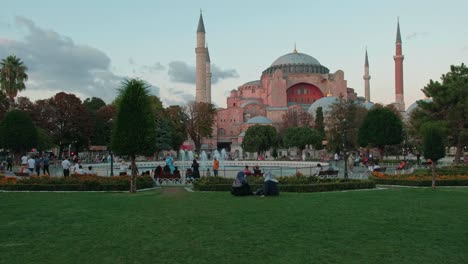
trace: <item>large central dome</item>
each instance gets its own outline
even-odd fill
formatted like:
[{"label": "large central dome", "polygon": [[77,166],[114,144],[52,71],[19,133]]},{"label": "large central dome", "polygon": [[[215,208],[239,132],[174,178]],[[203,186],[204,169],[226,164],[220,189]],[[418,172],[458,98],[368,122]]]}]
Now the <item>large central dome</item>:
[{"label": "large central dome", "polygon": [[282,56],[277,59],[273,62],[271,66],[275,66],[293,64],[317,65],[321,65],[318,60],[311,56],[306,54],[294,52]]}]

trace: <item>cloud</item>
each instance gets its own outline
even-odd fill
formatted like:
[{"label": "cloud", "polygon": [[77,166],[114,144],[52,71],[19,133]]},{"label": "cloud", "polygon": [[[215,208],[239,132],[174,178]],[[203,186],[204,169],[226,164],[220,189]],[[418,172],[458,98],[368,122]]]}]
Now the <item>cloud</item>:
[{"label": "cloud", "polygon": [[0,42],[0,59],[13,54],[21,58],[24,62],[28,69],[29,80],[27,84],[27,90],[38,90],[51,91],[56,90],[82,94],[86,96],[94,96],[99,97],[109,102],[113,100],[117,93],[117,89],[124,77],[114,74],[111,70],[111,59],[101,50],[88,46],[76,43],[70,38],[51,30],[46,30],[39,27],[32,21],[23,17],[16,17],[16,27],[26,29],[24,39],[20,41],[6,42]]},{"label": "cloud", "polygon": [[[180,61],[173,61],[169,63],[168,75],[169,75],[171,81],[178,82],[182,83],[195,84],[196,78],[196,67],[192,65],[188,65],[187,63]],[[212,84],[216,84],[219,80],[230,78],[235,78],[240,77],[235,69],[228,69],[224,70],[217,66],[213,64],[212,67]]]},{"label": "cloud", "polygon": [[191,101],[195,101],[195,97],[192,93],[187,93],[186,90],[182,90],[174,88],[171,88],[167,89],[168,96],[161,97],[163,101],[167,106],[172,105],[183,105]]},{"label": "cloud", "polygon": [[152,65],[144,65],[140,67],[140,72],[143,73],[154,73],[158,71],[162,71],[166,69],[166,67],[159,62],[157,62]]},{"label": "cloud", "polygon": [[423,38],[429,35],[429,33],[427,32],[414,32],[406,36],[406,40],[411,40],[419,38]]}]

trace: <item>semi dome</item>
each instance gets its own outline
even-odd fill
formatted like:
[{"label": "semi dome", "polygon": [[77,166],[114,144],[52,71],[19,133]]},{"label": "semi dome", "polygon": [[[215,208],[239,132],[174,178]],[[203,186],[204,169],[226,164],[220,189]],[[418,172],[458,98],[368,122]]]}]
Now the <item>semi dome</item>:
[{"label": "semi dome", "polygon": [[426,98],[428,99],[422,99],[417,101],[412,104],[407,108],[406,113],[408,115],[412,114],[410,113],[412,112],[418,108],[419,108],[418,103],[419,102],[424,102],[428,103],[432,102],[432,99],[430,98]]},{"label": "semi dome", "polygon": [[252,81],[244,83],[242,86],[259,86],[261,85],[261,81],[259,80],[254,80],[256,81]]},{"label": "semi dome", "polygon": [[282,56],[277,59],[273,62],[271,66],[275,66],[293,64],[317,65],[321,65],[318,60],[311,56],[306,54],[302,53],[293,52]]},{"label": "semi dome", "polygon": [[331,109],[331,105],[339,102],[339,99],[337,97],[331,96],[326,96],[328,97],[323,97],[318,100],[312,104],[308,110],[309,115],[310,113],[315,119],[316,112],[319,107],[322,107],[323,115],[326,116],[326,115]]},{"label": "semi dome", "polygon": [[247,121],[248,124],[272,124],[272,120],[264,116],[257,116],[252,118]]},{"label": "semi dome", "polygon": [[370,102],[364,102],[360,104],[360,105],[368,110],[370,110],[374,105],[374,103]]}]

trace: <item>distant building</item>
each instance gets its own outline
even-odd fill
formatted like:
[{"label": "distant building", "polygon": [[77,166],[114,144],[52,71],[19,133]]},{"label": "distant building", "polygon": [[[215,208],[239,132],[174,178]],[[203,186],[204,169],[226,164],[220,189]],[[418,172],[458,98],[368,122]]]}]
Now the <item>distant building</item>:
[{"label": "distant building", "polygon": [[[370,81],[368,56],[366,48],[364,68],[364,83],[365,97],[358,97],[352,88],[348,88],[343,69],[332,72],[315,58],[307,54],[301,53],[294,48],[293,52],[284,55],[274,60],[272,64],[261,73],[260,79],[248,82],[231,91],[227,99],[227,107],[218,109],[214,124],[212,137],[204,139],[202,148],[210,150],[224,148],[233,152],[242,153],[240,145],[247,129],[255,124],[270,125],[278,128],[283,121],[283,116],[289,111],[304,111],[314,115],[317,108],[322,107],[325,113],[332,103],[336,103],[341,95],[345,100],[354,101],[369,109],[373,106],[370,96]],[[205,29],[202,15],[200,14],[197,32],[196,65],[196,102],[211,102],[211,75],[208,49],[205,44]],[[395,62],[395,80],[396,106],[400,111],[404,111],[403,88],[403,60],[399,22],[397,26],[397,36]]]}]

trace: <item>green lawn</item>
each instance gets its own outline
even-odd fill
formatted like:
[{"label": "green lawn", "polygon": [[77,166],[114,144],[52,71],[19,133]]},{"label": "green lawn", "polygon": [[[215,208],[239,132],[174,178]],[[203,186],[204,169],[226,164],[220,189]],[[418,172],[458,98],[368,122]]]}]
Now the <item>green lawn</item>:
[{"label": "green lawn", "polygon": [[189,193],[181,189],[167,189],[130,194],[124,193],[0,193],[0,263],[346,263],[465,263],[468,258],[468,188],[440,188],[435,191],[428,189],[395,188],[384,190],[300,194],[283,192],[278,198],[244,197],[233,197],[227,193]]}]

